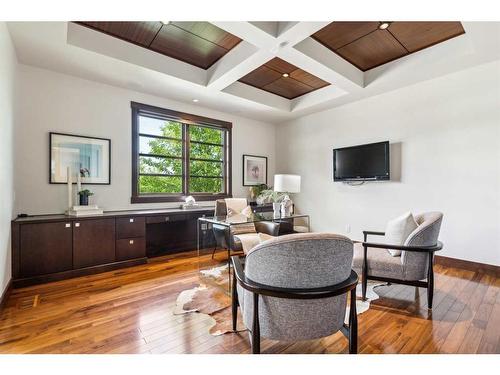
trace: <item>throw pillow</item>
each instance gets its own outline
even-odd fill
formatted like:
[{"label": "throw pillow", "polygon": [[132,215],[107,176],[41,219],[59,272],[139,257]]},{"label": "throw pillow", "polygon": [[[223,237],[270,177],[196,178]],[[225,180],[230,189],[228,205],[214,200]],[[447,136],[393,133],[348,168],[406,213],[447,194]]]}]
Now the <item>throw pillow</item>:
[{"label": "throw pillow", "polygon": [[[394,219],[389,221],[386,226],[385,234],[384,239],[384,243],[388,244],[397,245],[403,245],[408,237],[418,226],[411,212],[408,212]],[[400,256],[402,252],[401,250],[396,250],[388,249],[388,252],[393,256]]]}]

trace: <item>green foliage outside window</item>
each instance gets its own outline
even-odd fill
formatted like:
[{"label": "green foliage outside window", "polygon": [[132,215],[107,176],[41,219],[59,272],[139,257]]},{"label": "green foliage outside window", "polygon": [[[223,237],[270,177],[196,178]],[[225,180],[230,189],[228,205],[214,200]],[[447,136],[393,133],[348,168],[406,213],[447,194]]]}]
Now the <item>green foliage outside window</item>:
[{"label": "green foliage outside window", "polygon": [[[224,166],[223,159],[224,131],[207,127],[192,125],[184,125],[178,122],[149,119],[140,127],[139,133],[164,137],[169,139],[150,137],[139,135],[139,153],[148,155],[139,156],[139,193],[183,193],[183,149],[182,132],[183,126],[187,126],[190,140],[189,168],[190,174],[188,182],[189,193],[218,193],[224,190],[223,182]],[[154,176],[143,174],[155,174]],[[160,156],[170,156],[166,158]]]}]

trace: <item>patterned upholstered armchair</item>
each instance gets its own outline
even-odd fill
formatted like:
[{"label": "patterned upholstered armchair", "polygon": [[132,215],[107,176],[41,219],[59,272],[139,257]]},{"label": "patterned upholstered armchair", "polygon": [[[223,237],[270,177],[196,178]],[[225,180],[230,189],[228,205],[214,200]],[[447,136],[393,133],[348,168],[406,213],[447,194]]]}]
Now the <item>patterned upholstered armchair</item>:
[{"label": "patterned upholstered armchair", "polygon": [[[328,336],[340,330],[349,338],[349,353],[357,353],[356,283],[358,279],[357,275],[351,268],[353,249],[353,242],[346,237],[333,234],[319,233],[286,235],[266,241],[251,250],[245,260],[244,271],[241,258],[232,256],[235,274],[233,278],[232,295],[233,329],[236,329],[238,304],[241,309],[244,323],[251,332],[252,353],[260,353],[260,336],[275,340],[294,341],[313,339]],[[350,306],[349,325],[344,324],[347,301],[347,293],[350,293]]]},{"label": "patterned upholstered armchair", "polygon": [[[418,226],[408,237],[403,246],[399,246],[380,243],[367,242],[368,235],[384,236],[385,232],[364,231],[364,242],[355,244],[354,249],[353,269],[362,274],[362,287],[363,299],[366,299],[367,280],[374,280],[427,288],[428,309],[432,309],[434,285],[434,274],[433,267],[434,253],[442,249],[443,244],[438,240],[443,214],[439,212],[429,212],[414,216]],[[402,250],[401,257],[392,257],[386,249]]]}]

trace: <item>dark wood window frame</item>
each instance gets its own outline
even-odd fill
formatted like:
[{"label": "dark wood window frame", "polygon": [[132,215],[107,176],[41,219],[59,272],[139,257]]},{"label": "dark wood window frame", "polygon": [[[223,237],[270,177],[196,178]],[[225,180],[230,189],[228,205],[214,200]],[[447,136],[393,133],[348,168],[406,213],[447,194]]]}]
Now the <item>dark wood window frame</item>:
[{"label": "dark wood window frame", "polygon": [[[191,195],[198,201],[211,201],[223,198],[232,197],[232,151],[231,147],[232,141],[232,123],[219,120],[176,111],[135,102],[131,102],[132,114],[132,192],[131,203],[183,202],[186,196]],[[138,120],[140,115],[165,120],[175,121],[181,123],[183,127],[182,131],[183,153],[182,159],[183,165],[183,172],[182,176],[183,184],[183,192],[178,194],[174,193],[139,193],[139,122]],[[215,194],[205,193],[191,193],[188,191],[189,187],[189,154],[190,142],[188,134],[189,125],[195,125],[216,128],[224,131],[223,174],[223,184],[224,192]]]}]

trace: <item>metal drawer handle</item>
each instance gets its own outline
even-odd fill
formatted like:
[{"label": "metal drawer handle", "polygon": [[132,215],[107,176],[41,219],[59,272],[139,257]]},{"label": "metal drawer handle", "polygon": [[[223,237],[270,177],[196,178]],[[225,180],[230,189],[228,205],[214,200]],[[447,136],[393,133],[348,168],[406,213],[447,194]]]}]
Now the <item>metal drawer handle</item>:
[{"label": "metal drawer handle", "polygon": [[71,226],[71,224],[70,223],[66,223],[65,226],[66,228],[70,228]]},{"label": "metal drawer handle", "polygon": [[75,223],[75,227],[80,227],[80,223]]},{"label": "metal drawer handle", "polygon": [[131,217],[129,220],[130,223],[133,223],[134,221],[133,217],[132,219]]},{"label": "metal drawer handle", "polygon": [[134,240],[129,240],[129,244],[134,244]]}]

